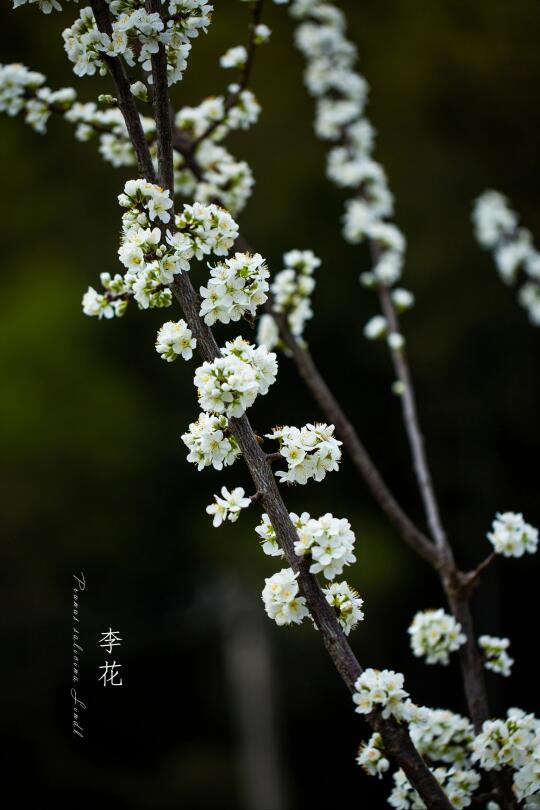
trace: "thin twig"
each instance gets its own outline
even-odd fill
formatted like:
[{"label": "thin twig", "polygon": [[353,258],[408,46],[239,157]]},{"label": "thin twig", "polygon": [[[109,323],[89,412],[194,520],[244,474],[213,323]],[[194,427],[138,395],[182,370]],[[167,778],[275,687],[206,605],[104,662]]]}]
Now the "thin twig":
[{"label": "thin twig", "polygon": [[214,121],[207,127],[205,131],[192,141],[190,147],[192,154],[202,142],[208,139],[215,131],[220,126],[226,122],[229,111],[235,107],[243,91],[248,87],[252,72],[256,47],[256,29],[261,19],[263,4],[264,0],[256,0],[253,6],[252,15],[249,27],[247,53],[246,62],[243,68],[238,86],[226,99],[224,105],[224,113],[222,117]]},{"label": "thin twig", "polygon": [[290,330],[286,315],[275,312],[269,308],[278,326],[281,338],[289,350],[301,376],[318,403],[328,422],[335,425],[337,434],[342,441],[351,459],[363,477],[377,502],[406,543],[434,568],[439,568],[439,556],[432,542],[418,529],[399,504],[361,441],[357,432],[348,418],[317,367],[307,347],[300,344]]},{"label": "thin twig", "polygon": [[[426,514],[427,522],[434,540],[444,556],[451,559],[452,554],[442,523],[424,445],[424,439],[420,428],[413,386],[405,351],[401,349],[391,349],[392,358],[396,375],[403,386],[403,392],[401,398],[404,421],[413,459],[414,468]],[[397,315],[387,286],[381,286],[379,293],[383,312],[387,320],[390,333],[399,333],[399,325]],[[376,255],[372,244],[372,249],[376,259]]]}]

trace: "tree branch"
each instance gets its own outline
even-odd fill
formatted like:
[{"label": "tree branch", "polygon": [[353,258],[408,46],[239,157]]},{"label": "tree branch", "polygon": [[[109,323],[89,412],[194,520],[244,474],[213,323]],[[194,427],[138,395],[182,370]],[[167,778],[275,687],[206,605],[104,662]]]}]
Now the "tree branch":
[{"label": "tree branch", "polygon": [[360,439],[354,427],[347,417],[316,366],[307,347],[301,346],[290,330],[286,315],[275,312],[269,308],[278,326],[281,338],[289,350],[300,374],[329,422],[335,425],[336,431],[351,459],[363,477],[377,502],[406,543],[433,567],[439,568],[439,556],[433,544],[414,524],[403,510],[393,495]]},{"label": "tree branch", "polygon": [[[139,174],[150,182],[156,182],[156,178],[154,168],[136,104],[130,89],[130,84],[122,60],[118,57],[111,57],[104,55],[103,58],[108,68],[116,88],[116,92],[119,107],[123,115],[132,145],[136,154]],[[112,25],[109,10],[105,0],[90,0],[97,26],[101,32],[111,36],[112,32]]]},{"label": "tree branch", "polygon": [[[447,561],[452,560],[452,551],[447,541],[442,522],[424,447],[424,439],[420,429],[412,380],[408,366],[404,349],[391,349],[392,360],[397,378],[403,385],[403,393],[401,398],[404,422],[411,450],[414,468],[426,515],[427,522],[436,544]],[[383,312],[387,320],[390,333],[399,333],[399,325],[397,315],[391,299],[389,289],[385,286],[380,286],[379,293]],[[376,261],[378,253],[371,242],[372,252]]]},{"label": "tree branch", "polygon": [[[268,515],[279,542],[291,567],[298,575],[298,582],[327,650],[349,691],[354,691],[354,684],[362,670],[337,619],[335,612],[326,600],[319,583],[309,571],[309,559],[297,556],[294,549],[297,533],[284,503],[265,453],[259,444],[247,416],[230,419],[231,430],[236,439],[264,508]],[[434,810],[450,810],[451,805],[435,778],[412,743],[406,726],[401,725],[391,718],[384,721],[379,711],[374,711],[368,717],[368,722],[381,733],[386,747],[430,808]],[[203,359],[211,362],[221,355],[211,329],[204,323],[199,314],[200,303],[187,272],[176,276],[171,288],[182,309],[186,321],[197,341],[197,349]],[[152,59],[152,65],[156,103],[156,119],[158,105],[162,116],[158,129],[160,164],[160,175],[166,176],[172,161],[172,145],[168,139],[164,108],[164,96],[168,100],[165,62]]]},{"label": "tree branch", "polygon": [[[169,189],[172,198],[174,194],[174,179],[171,112],[169,98],[167,79],[167,62],[165,46],[160,42],[157,53],[151,55],[153,89],[153,103],[156,125],[156,131],[158,155],[158,167],[159,181],[162,187]],[[162,9],[160,0],[147,0],[147,8],[150,13],[161,13]]]},{"label": "tree branch", "polygon": [[229,95],[224,104],[224,115],[219,119],[211,123],[204,132],[191,142],[190,149],[192,154],[202,142],[209,138],[219,126],[226,122],[228,112],[235,106],[244,90],[248,87],[252,72],[254,59],[256,48],[256,43],[255,39],[257,26],[260,22],[264,0],[256,0],[253,6],[251,19],[249,27],[247,53],[247,57],[237,89]]}]

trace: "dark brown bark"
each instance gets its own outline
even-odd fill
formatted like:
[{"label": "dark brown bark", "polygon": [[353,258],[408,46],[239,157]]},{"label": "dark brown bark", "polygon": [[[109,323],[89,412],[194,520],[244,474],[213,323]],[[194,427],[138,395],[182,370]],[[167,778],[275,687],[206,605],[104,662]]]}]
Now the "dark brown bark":
[{"label": "dark brown bark", "polygon": [[[158,52],[151,56],[153,89],[153,104],[157,131],[158,173],[159,182],[162,187],[170,190],[172,196],[174,192],[174,179],[171,112],[167,82],[167,64],[165,47],[160,43]],[[147,0],[147,8],[149,12],[161,13],[161,4],[159,0]],[[161,80],[164,75],[166,80]]]},{"label": "dark brown bark", "polygon": [[[104,56],[104,60],[115,84],[118,104],[124,118],[131,142],[136,154],[139,175],[151,182],[156,182],[155,172],[135,101],[130,89],[130,84],[124,64],[120,58]],[[112,32],[112,26],[108,6],[105,0],[90,0],[97,26],[100,31],[110,36]]]}]

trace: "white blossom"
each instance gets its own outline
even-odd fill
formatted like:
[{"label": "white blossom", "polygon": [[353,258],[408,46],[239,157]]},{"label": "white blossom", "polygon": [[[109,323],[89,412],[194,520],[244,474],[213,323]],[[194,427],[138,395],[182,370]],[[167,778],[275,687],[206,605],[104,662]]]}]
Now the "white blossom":
[{"label": "white blossom", "polygon": [[405,339],[403,335],[397,332],[393,332],[388,335],[387,341],[390,348],[395,351],[400,351],[403,347],[405,343]]},{"label": "white blossom", "polygon": [[301,428],[286,426],[274,429],[272,433],[266,434],[267,438],[279,440],[280,452],[288,467],[287,471],[276,471],[276,477],[282,482],[305,484],[310,477],[319,482],[323,480],[327,472],[338,470],[338,463],[341,458],[341,452],[340,447],[342,443],[334,438],[334,426],[323,423],[306,424]]},{"label": "white blossom", "polygon": [[4,112],[11,116],[17,115],[25,106],[25,99],[27,90],[35,91],[45,83],[45,77],[43,74],[30,70],[21,64],[0,64],[0,112]]},{"label": "white blossom", "polygon": [[480,732],[472,742],[472,760],[478,763],[481,768],[488,771],[498,771],[504,768],[514,769],[513,788],[519,802],[524,800],[524,807],[537,810],[540,799],[540,721],[533,715],[516,708],[508,710],[506,720],[498,719],[485,721]]},{"label": "white blossom", "polygon": [[203,412],[199,416],[196,422],[189,424],[189,430],[180,437],[189,451],[187,458],[189,462],[197,464],[199,472],[205,467],[210,466],[217,470],[233,464],[240,454],[240,450],[234,437],[230,433],[227,417],[208,414]]},{"label": "white blossom", "polygon": [[[480,783],[481,777],[475,770],[469,769],[439,767],[432,770],[433,774],[443,789],[452,807],[459,809],[469,807],[472,803],[474,794]],[[387,802],[396,810],[425,810],[426,806],[416,791],[409,782],[403,771],[399,770],[393,775],[394,787]]]},{"label": "white blossom", "polygon": [[[171,220],[170,210],[173,204],[169,191],[142,179],[126,181],[123,193],[118,196],[119,204],[126,210],[122,218],[122,233],[118,256],[126,271],[123,291],[125,300],[132,297],[141,309],[170,306],[172,295],[169,287],[177,274],[190,270],[192,260],[213,253],[219,256],[225,255],[233,243],[239,228],[229,213],[214,204],[204,205],[199,203],[183,206],[183,210],[175,218],[176,231],[164,230]],[[109,317],[123,313],[125,306],[123,302],[111,306],[110,296],[106,296],[107,307],[103,299],[96,299],[97,294],[90,289],[84,304],[84,311],[88,314],[104,314]],[[266,271],[262,266],[259,270],[260,279],[250,286],[250,308],[254,307],[263,294],[264,283],[261,279]]]},{"label": "white blossom", "polygon": [[137,81],[132,83],[130,87],[131,93],[138,99],[145,102],[149,101],[148,89],[146,85],[141,81]]},{"label": "white blossom", "polygon": [[13,0],[13,9],[17,8],[27,3],[32,4],[37,3],[40,10],[45,14],[49,14],[54,10],[61,11],[62,7],[58,1],[59,0]]},{"label": "white blossom", "polygon": [[[285,314],[292,334],[298,339],[302,338],[306,321],[313,316],[310,297],[315,287],[314,272],[321,264],[321,260],[310,250],[295,250],[287,251],[283,256],[284,269],[274,277],[271,287],[273,299],[273,308],[276,312]],[[267,335],[267,340],[259,340],[268,345],[270,341]],[[273,344],[277,344],[277,340]]]},{"label": "white blossom", "polygon": [[398,312],[403,312],[411,308],[414,304],[414,295],[408,290],[400,288],[397,288],[392,291],[391,296],[393,304]]},{"label": "white blossom", "polygon": [[138,64],[146,72],[148,82],[152,84],[151,65],[151,56],[158,52],[160,45],[164,48],[167,67],[167,81],[170,86],[180,80],[186,67],[191,45],[190,40],[206,29],[210,21],[211,5],[201,0],[171,0],[168,5],[169,16],[165,22],[160,13],[149,13],[142,7],[130,8],[119,2],[112,2],[109,7],[112,15],[110,35],[99,32],[90,6],[83,8],[74,24],[63,32],[64,44],[69,59],[73,62],[76,76],[93,75],[97,70],[102,75],[105,71],[104,57],[121,57],[131,68]]},{"label": "white blossom", "polygon": [[344,566],[356,562],[354,551],[355,536],[351,529],[349,520],[336,518],[330,512],[317,519],[310,518],[309,514],[303,513],[309,519],[297,528],[298,539],[295,543],[295,552],[297,556],[309,555],[311,562],[309,572],[315,574],[322,573],[326,579],[332,580],[337,576],[342,574]]},{"label": "white blossom", "polygon": [[209,326],[218,321],[225,323],[238,320],[247,314],[254,316],[258,306],[266,301],[269,287],[267,280],[269,273],[266,263],[260,254],[253,255],[238,252],[233,257],[219,263],[213,267],[209,265],[211,277],[206,287],[200,287],[200,294],[203,299],[200,314]]},{"label": "white blossom", "polygon": [[388,322],[386,318],[380,315],[376,315],[369,320],[364,327],[364,335],[367,339],[372,340],[382,339],[387,335],[388,327]]},{"label": "white blossom", "polygon": [[519,303],[527,310],[530,322],[535,326],[540,326],[540,284],[534,282],[530,282],[524,284],[519,291],[518,296]]},{"label": "white blossom", "polygon": [[517,216],[510,208],[506,197],[497,191],[490,190],[483,193],[475,202],[472,217],[475,229],[476,238],[482,246],[489,248],[495,247],[500,240],[513,232],[517,225]]},{"label": "white blossom", "polygon": [[225,69],[236,68],[242,68],[245,64],[247,60],[247,49],[243,46],[235,46],[226,51],[227,52],[220,57],[220,66]]},{"label": "white blossom", "polygon": [[226,519],[234,523],[238,518],[241,510],[247,508],[251,502],[250,498],[245,497],[245,491],[241,486],[229,491],[224,485],[221,490],[221,496],[214,495],[214,503],[207,506],[206,511],[208,514],[213,515],[213,527],[219,527]]},{"label": "white blossom", "polygon": [[510,645],[509,639],[493,637],[488,635],[481,635],[478,641],[480,647],[484,655],[484,662],[485,668],[505,677],[510,676],[512,666],[514,662],[507,652]]},{"label": "white blossom", "polygon": [[358,623],[364,619],[363,604],[363,600],[359,595],[345,580],[341,582],[334,582],[322,590],[327,602],[335,609],[338,620],[345,634],[348,635],[356,627]]},{"label": "white blossom", "polygon": [[[262,550],[266,555],[271,556],[284,557],[283,551],[279,545],[274,529],[270,521],[268,514],[264,513],[262,515],[261,523],[257,526],[255,530],[261,541]],[[294,518],[292,512],[290,515],[291,519]]]},{"label": "white blossom", "polygon": [[355,691],[353,695],[353,701],[356,705],[355,712],[362,714],[368,714],[375,709],[381,709],[383,718],[387,718],[392,715],[399,720],[407,720],[409,713],[408,694],[404,689],[404,675],[386,669],[381,671],[369,668],[365,670],[356,681],[354,685]]},{"label": "white blossom", "polygon": [[254,39],[256,44],[264,44],[268,42],[271,36],[271,30],[266,24],[260,23],[255,27],[254,35],[255,35]]},{"label": "white blossom", "polygon": [[224,413],[228,416],[240,417],[254,402],[258,394],[265,395],[277,376],[277,364],[275,354],[271,353],[263,346],[255,347],[239,338],[234,341],[228,342],[222,351],[222,355],[211,362],[206,361],[196,370],[194,383],[198,390],[198,398],[202,409],[208,412]]},{"label": "white blossom", "polygon": [[369,226],[377,215],[365,201],[354,198],[347,201],[345,205],[345,212],[343,218],[343,234],[346,241],[352,244],[360,243],[365,237],[368,232]]},{"label": "white blossom", "polygon": [[176,217],[176,227],[180,230],[185,230],[192,239],[196,258],[201,259],[205,255],[212,253],[218,256],[227,255],[238,235],[238,226],[229,213],[215,204],[205,205],[198,202],[191,205],[184,205],[183,212]]},{"label": "white blossom", "polygon": [[259,318],[256,339],[257,343],[264,346],[270,350],[279,345],[280,339],[279,329],[273,316],[269,314],[264,314]]},{"label": "white blossom", "polygon": [[269,578],[265,579],[265,586],[262,592],[262,598],[267,615],[280,626],[294,623],[299,624],[309,614],[304,597],[300,596],[297,575],[288,567],[280,571]]},{"label": "white blossom", "polygon": [[470,763],[471,753],[470,747],[474,738],[474,728],[468,719],[445,709],[433,709],[421,706],[417,708],[410,720],[409,727],[411,738],[421,755],[433,763],[443,763],[452,765],[465,766]]},{"label": "white blossom", "polygon": [[368,775],[375,776],[380,778],[388,771],[390,764],[385,752],[382,739],[379,733],[375,732],[370,738],[367,743],[361,743],[356,760],[356,761]]},{"label": "white blossom", "polygon": [[98,293],[93,287],[89,287],[82,299],[82,308],[84,314],[93,317],[110,319],[116,316],[116,302],[110,300],[106,295]]},{"label": "white blossom", "polygon": [[495,263],[502,281],[510,285],[516,281],[518,270],[527,266],[527,261],[531,251],[531,237],[529,232],[523,229],[519,229],[516,233],[512,241],[506,242],[497,247],[494,253]]},{"label": "white blossom", "polygon": [[156,350],[165,361],[171,362],[180,356],[185,360],[189,360],[193,355],[193,350],[196,346],[196,339],[192,338],[192,333],[183,319],[181,319],[177,322],[170,321],[163,324],[158,333],[156,343]]},{"label": "white blossom", "polygon": [[495,191],[487,191],[476,200],[472,216],[476,237],[481,246],[491,250],[501,279],[507,284],[513,285],[521,274],[529,278],[518,291],[518,301],[528,313],[530,322],[534,325],[540,325],[540,254],[534,247],[531,234],[526,228],[518,227],[518,217],[510,207],[505,196]]},{"label": "white blossom", "polygon": [[416,657],[425,657],[427,664],[435,664],[439,663],[445,665],[449,664],[449,654],[459,649],[466,642],[466,637],[462,632],[461,626],[454,617],[446,613],[442,608],[437,610],[429,610],[418,612],[415,616],[408,630],[410,637],[412,651]]},{"label": "white blossom", "polygon": [[125,282],[121,275],[117,274],[112,278],[109,273],[101,273],[100,278],[101,283],[104,289],[104,293],[98,293],[93,287],[89,287],[82,300],[83,313],[90,317],[94,317],[110,319],[114,317],[121,317],[125,312],[128,302],[126,296],[127,290]]},{"label": "white blossom", "polygon": [[381,254],[372,271],[374,280],[380,285],[389,287],[395,284],[401,277],[402,273],[403,257],[403,253],[393,250],[386,250]]},{"label": "white blossom", "polygon": [[529,524],[525,522],[521,513],[504,512],[506,513],[497,513],[492,525],[492,531],[486,535],[493,546],[495,553],[508,557],[520,558],[525,553],[535,553],[538,545],[538,530]]}]

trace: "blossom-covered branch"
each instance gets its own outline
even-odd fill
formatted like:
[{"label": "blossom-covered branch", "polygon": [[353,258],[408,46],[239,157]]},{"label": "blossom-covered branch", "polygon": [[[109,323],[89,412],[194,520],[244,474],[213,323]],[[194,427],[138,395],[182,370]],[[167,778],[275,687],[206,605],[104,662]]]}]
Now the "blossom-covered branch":
[{"label": "blossom-covered branch", "polygon": [[[193,374],[200,413],[182,436],[191,463],[223,471],[243,456],[255,487],[251,497],[240,487],[222,487],[206,510],[217,528],[258,504],[263,516],[255,530],[266,556],[285,559],[288,565],[267,578],[261,595],[267,615],[281,626],[313,621],[359,712],[366,717],[375,732],[359,751],[358,762],[371,775],[383,776],[393,759],[399,767],[388,803],[397,809],[468,807],[482,788],[483,772],[492,778],[489,808],[535,807],[540,790],[535,762],[540,760],[540,734],[537,720],[513,709],[506,721],[490,721],[482,670],[509,677],[512,666],[508,639],[483,634],[476,642],[468,598],[495,554],[515,558],[537,550],[538,532],[518,513],[498,513],[488,537],[495,551],[471,573],[459,571],[443,528],[426,457],[398,316],[414,304],[412,292],[395,286],[402,274],[405,238],[390,221],[394,202],[382,167],[372,159],[374,129],[364,115],[367,81],[354,71],[355,48],[345,37],[345,19],[337,7],[321,0],[293,0],[289,10],[299,22],[296,39],[307,60],[306,84],[317,102],[315,129],[320,137],[331,142],[326,173],[335,184],[353,190],[344,213],[344,237],[354,245],[365,239],[372,250],[373,270],[360,276],[363,285],[378,292],[382,311],[364,327],[367,338],[385,338],[391,350],[415,471],[431,537],[414,525],[390,491],[311,357],[303,333],[313,313],[311,298],[320,261],[309,249],[285,251],[282,269],[271,277],[263,256],[251,250],[233,218],[247,202],[253,181],[248,165],[231,157],[222,142],[231,130],[252,126],[260,110],[249,84],[256,46],[269,39],[270,31],[261,21],[262,0],[252,3],[247,47],[233,46],[219,60],[223,68],[240,70],[239,81],[229,87],[228,95],[206,98],[199,106],[172,111],[168,88],[182,78],[193,39],[210,24],[212,7],[203,0],[131,0],[127,4],[95,0],[64,33],[65,48],[77,76],[111,73],[117,95],[100,97],[104,109],[78,103],[74,90],[51,91],[42,75],[18,66],[0,66],[0,110],[13,115],[25,110],[27,122],[42,132],[51,113],[60,114],[77,125],[78,138],[98,133],[101,154],[114,165],[138,166],[139,178],[128,181],[118,199],[123,211],[119,257],[124,273],[101,273],[102,294],[90,287],[83,299],[84,313],[105,318],[123,314],[130,298],[142,309],[180,304],[183,319],[166,321],[157,334],[156,351],[168,364],[180,358],[189,362],[197,351],[203,362]],[[348,582],[336,579],[358,559],[357,535],[346,517],[288,513],[277,482],[306,485],[338,470],[342,445],[350,455],[379,503],[405,541],[438,571],[453,614],[436,607],[417,611],[409,627],[412,653],[430,666],[447,665],[453,653],[459,653],[471,719],[412,704],[400,673],[361,668],[346,637],[364,620],[364,600]],[[328,423],[280,426],[258,437],[246,413],[277,381],[276,346],[289,352],[324,413]],[[212,328],[216,324],[253,320],[264,304],[257,347],[239,336],[219,347]],[[200,261],[208,261],[209,277],[197,294],[188,272]],[[136,102],[151,103],[154,117],[140,115]],[[56,0],[38,0],[45,13],[59,9]],[[526,745],[509,753],[520,733],[526,734]]]},{"label": "blossom-covered branch", "polygon": [[511,208],[506,197],[499,192],[491,190],[483,193],[475,202],[473,213],[473,220],[476,239],[482,247],[492,252],[499,275],[506,285],[515,285],[520,277],[525,279],[518,293],[518,301],[527,312],[531,323],[536,326],[540,325],[540,252],[535,248],[530,230],[519,226],[518,216]]}]

